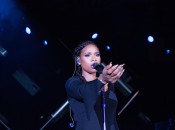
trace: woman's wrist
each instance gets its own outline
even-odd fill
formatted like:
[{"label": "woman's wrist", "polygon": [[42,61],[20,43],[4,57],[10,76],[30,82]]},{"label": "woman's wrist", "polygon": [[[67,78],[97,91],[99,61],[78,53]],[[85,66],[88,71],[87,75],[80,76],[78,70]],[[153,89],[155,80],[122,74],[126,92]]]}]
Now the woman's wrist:
[{"label": "woman's wrist", "polygon": [[106,84],[108,83],[101,78],[98,78],[98,80],[104,84]]}]

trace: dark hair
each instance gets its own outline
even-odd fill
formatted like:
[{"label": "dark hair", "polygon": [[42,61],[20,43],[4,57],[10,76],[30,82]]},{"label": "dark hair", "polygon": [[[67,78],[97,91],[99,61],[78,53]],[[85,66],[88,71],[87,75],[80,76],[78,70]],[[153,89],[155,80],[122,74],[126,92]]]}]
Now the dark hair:
[{"label": "dark hair", "polygon": [[77,59],[80,55],[83,48],[84,48],[88,45],[90,44],[94,45],[98,47],[97,44],[96,45],[93,41],[87,40],[89,41],[84,41],[78,44],[74,50],[73,54],[73,58],[75,62],[76,65],[75,74],[77,76],[81,79],[85,80],[84,77],[83,78],[81,74],[82,70],[81,66],[77,64]]},{"label": "dark hair", "polygon": [[84,41],[78,44],[76,48],[74,49],[73,56],[74,60],[75,59],[80,56],[80,54],[83,48],[90,44],[92,44],[96,46],[97,46],[93,41],[87,40],[89,41]]}]

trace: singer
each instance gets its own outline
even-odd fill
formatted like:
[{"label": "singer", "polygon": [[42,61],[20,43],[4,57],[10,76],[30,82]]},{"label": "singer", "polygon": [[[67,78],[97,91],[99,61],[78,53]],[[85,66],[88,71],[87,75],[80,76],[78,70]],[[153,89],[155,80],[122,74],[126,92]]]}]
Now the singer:
[{"label": "singer", "polygon": [[[70,107],[73,113],[74,114],[70,116],[75,124],[75,130],[119,130],[116,118],[117,115],[116,112],[118,100],[114,90],[114,84],[122,75],[124,71],[124,64],[114,65],[113,66],[112,62],[105,66],[99,75],[97,71],[96,66],[101,64],[101,58],[99,49],[97,45],[92,41],[84,41],[78,45],[75,49],[73,54],[73,58],[75,62],[75,67],[74,74],[66,81],[65,86]],[[103,100],[102,95],[105,94],[105,105],[103,104]],[[105,116],[104,113],[104,107],[105,109]]]}]

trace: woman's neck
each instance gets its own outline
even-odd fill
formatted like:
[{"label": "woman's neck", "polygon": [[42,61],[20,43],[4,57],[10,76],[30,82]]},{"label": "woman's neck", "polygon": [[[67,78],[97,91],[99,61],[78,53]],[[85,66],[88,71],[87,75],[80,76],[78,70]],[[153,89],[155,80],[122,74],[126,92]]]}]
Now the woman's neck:
[{"label": "woman's neck", "polygon": [[96,73],[92,74],[86,73],[82,73],[82,75],[86,80],[87,81],[91,81],[96,79]]}]

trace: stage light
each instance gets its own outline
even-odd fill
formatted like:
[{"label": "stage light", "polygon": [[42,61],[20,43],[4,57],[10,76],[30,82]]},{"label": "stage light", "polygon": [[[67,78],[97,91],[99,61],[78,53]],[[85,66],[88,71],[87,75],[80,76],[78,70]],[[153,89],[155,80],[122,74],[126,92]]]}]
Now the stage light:
[{"label": "stage light", "polygon": [[31,34],[31,29],[28,27],[27,26],[25,30],[27,34]]},{"label": "stage light", "polygon": [[48,43],[45,39],[43,43],[45,46],[48,45]]},{"label": "stage light", "polygon": [[5,57],[8,53],[6,49],[4,49],[0,44],[0,56],[1,56]]},{"label": "stage light", "polygon": [[92,36],[92,39],[96,39],[98,36],[97,32],[96,34],[95,32]]},{"label": "stage light", "polygon": [[148,40],[147,38],[148,42],[150,42],[150,43],[154,42],[154,37],[152,36],[148,36]]},{"label": "stage light", "polygon": [[168,48],[166,51],[166,54],[170,54],[171,52]]},{"label": "stage light", "polygon": [[111,49],[109,45],[107,45],[106,48],[106,50],[110,51],[109,50]]}]

